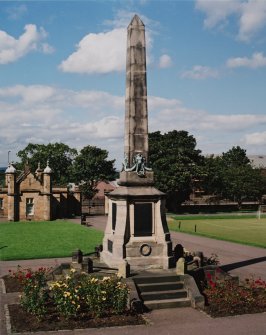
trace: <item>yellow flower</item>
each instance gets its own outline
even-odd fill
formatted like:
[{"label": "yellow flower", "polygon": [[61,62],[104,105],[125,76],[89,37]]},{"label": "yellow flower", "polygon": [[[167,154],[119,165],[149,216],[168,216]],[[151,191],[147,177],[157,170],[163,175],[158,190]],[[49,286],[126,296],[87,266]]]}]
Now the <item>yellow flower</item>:
[{"label": "yellow flower", "polygon": [[70,276],[68,274],[65,278],[68,280],[69,278],[70,280]]},{"label": "yellow flower", "polygon": [[71,273],[75,273],[76,271],[73,267],[70,271]]},{"label": "yellow flower", "polygon": [[105,301],[106,299],[106,297],[102,297],[102,301]]},{"label": "yellow flower", "polygon": [[73,304],[75,304],[75,301],[70,302]]},{"label": "yellow flower", "polygon": [[108,281],[112,278],[108,277],[103,277],[102,281],[103,280],[104,281]]}]

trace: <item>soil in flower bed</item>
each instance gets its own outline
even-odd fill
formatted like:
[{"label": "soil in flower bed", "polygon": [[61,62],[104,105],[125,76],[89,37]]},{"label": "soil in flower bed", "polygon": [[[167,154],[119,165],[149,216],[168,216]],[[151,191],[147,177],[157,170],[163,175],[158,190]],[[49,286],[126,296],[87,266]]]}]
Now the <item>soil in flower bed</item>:
[{"label": "soil in flower bed", "polygon": [[114,315],[107,317],[98,318],[87,315],[81,316],[78,318],[73,318],[67,319],[59,316],[56,312],[51,310],[46,316],[44,320],[39,320],[34,316],[28,313],[19,305],[8,305],[9,309],[12,331],[15,332],[29,332],[46,331],[67,330],[78,329],[91,328],[110,327],[115,326],[138,325],[146,323],[142,316],[138,314],[131,313],[120,315]]},{"label": "soil in flower bed", "polygon": [[8,293],[18,292],[22,292],[22,285],[17,278],[14,278],[8,275],[7,275],[2,278],[4,281],[7,294]]}]

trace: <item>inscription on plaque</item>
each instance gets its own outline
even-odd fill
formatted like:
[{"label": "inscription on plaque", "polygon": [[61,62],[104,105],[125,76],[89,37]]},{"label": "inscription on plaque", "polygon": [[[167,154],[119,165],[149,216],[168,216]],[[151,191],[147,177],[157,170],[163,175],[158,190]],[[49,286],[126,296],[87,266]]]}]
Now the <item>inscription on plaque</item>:
[{"label": "inscription on plaque", "polygon": [[116,203],[112,203],[112,229],[114,232],[116,225],[117,209],[117,205]]},{"label": "inscription on plaque", "polygon": [[153,219],[152,214],[152,203],[144,203],[142,204],[138,203],[140,204],[135,204],[134,209],[134,235],[137,236],[151,236],[152,234],[152,223]]},{"label": "inscription on plaque", "polygon": [[108,250],[111,254],[113,251],[113,241],[109,240],[107,242],[108,246]]}]

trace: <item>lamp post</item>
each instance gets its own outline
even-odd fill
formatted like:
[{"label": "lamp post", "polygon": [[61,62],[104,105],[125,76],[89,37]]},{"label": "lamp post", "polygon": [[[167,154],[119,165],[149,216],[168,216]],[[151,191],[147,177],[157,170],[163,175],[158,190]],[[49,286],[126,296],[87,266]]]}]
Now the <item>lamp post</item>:
[{"label": "lamp post", "polygon": [[9,149],[8,154],[8,166],[10,162],[9,156],[11,151]]}]

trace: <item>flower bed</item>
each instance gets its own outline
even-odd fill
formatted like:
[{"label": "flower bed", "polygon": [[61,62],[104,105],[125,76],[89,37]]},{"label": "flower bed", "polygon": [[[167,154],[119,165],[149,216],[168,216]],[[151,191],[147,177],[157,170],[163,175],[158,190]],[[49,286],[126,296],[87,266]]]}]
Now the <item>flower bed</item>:
[{"label": "flower bed", "polygon": [[127,307],[128,304],[129,292],[127,285],[116,276],[100,277],[89,276],[85,274],[77,274],[73,268],[69,275],[57,281],[47,281],[47,276],[50,270],[45,268],[40,268],[36,271],[32,271],[31,269],[23,270],[19,267],[18,271],[12,273],[6,279],[7,292],[12,288],[16,287],[14,283],[22,285],[22,293],[20,297],[20,305],[10,305],[9,308],[12,330],[17,332],[28,331],[68,329],[94,327],[116,326],[145,323],[142,317]]},{"label": "flower bed", "polygon": [[243,314],[247,314],[265,312],[266,310],[266,282],[260,279],[247,279],[241,286],[235,280],[221,279],[221,276],[214,276],[207,272],[206,278],[207,280],[203,292],[206,299],[206,312],[214,317],[220,317]]}]

